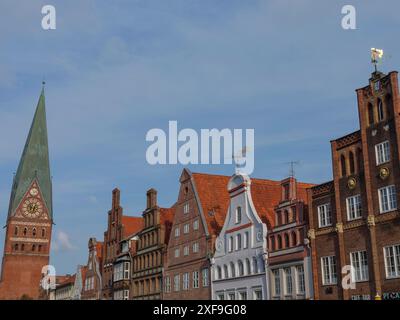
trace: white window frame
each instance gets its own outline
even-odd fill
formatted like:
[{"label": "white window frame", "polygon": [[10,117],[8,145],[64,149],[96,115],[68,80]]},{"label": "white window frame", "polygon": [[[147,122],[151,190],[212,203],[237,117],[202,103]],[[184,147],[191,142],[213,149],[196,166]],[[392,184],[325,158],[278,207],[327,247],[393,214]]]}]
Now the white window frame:
[{"label": "white window frame", "polygon": [[167,292],[167,293],[171,292],[171,280],[170,276],[166,276],[165,279],[165,292]]},{"label": "white window frame", "polygon": [[208,287],[209,285],[209,270],[208,268],[204,268],[203,270],[202,268],[202,286],[204,287]]},{"label": "white window frame", "polygon": [[283,269],[284,273],[284,280],[285,288],[284,286],[285,291],[284,292],[286,296],[291,296],[293,293],[293,278],[292,271],[291,267],[287,267]]},{"label": "white window frame", "polygon": [[241,223],[242,217],[242,210],[241,206],[238,206],[235,211],[235,223],[237,224]]},{"label": "white window frame", "polygon": [[183,254],[184,256],[188,256],[189,254],[189,247],[187,244],[185,247],[184,245]]},{"label": "white window frame", "polygon": [[361,218],[362,216],[362,209],[361,196],[362,195],[358,194],[347,198],[346,199],[347,217],[348,221],[356,220]]},{"label": "white window frame", "polygon": [[301,295],[305,294],[306,289],[305,284],[305,276],[304,265],[297,265],[295,269],[296,269],[296,294]]},{"label": "white window frame", "polygon": [[337,283],[337,268],[336,257],[334,256],[323,256],[325,257],[321,257],[322,283],[324,285],[336,285]]},{"label": "white window frame", "polygon": [[175,227],[175,229],[174,234],[176,238],[180,236],[180,227],[179,226]]},{"label": "white window frame", "polygon": [[193,253],[198,253],[199,251],[199,244],[200,243],[197,242],[193,243],[192,249]]},{"label": "white window frame", "polygon": [[186,271],[183,275],[183,287],[182,289],[186,291],[187,290],[189,290],[189,273],[187,272]]},{"label": "white window frame", "polygon": [[174,255],[175,258],[179,258],[180,254],[180,248],[175,248]]},{"label": "white window frame", "polygon": [[199,221],[197,218],[195,221],[194,219],[193,226],[193,230],[198,230],[199,228]]},{"label": "white window frame", "polygon": [[384,213],[396,210],[397,208],[397,197],[395,185],[391,185],[389,186],[383,187],[378,189],[379,204],[380,212],[380,213]]},{"label": "white window frame", "polygon": [[390,149],[390,144],[388,140],[387,140],[383,142],[375,145],[376,165],[380,165],[386,163],[390,161],[391,154]]},{"label": "white window frame", "polygon": [[184,234],[188,234],[189,232],[190,226],[189,228],[189,223],[185,223],[187,224],[184,224],[183,230]]},{"label": "white window frame", "polygon": [[249,246],[249,233],[247,230],[245,233],[244,231],[243,247],[243,249],[247,249]]},{"label": "white window frame", "polygon": [[[385,268],[386,279],[389,279],[400,278],[400,244],[396,244],[396,245],[385,246],[383,249],[384,254],[384,258]],[[387,252],[390,250],[392,252]]]},{"label": "white window frame", "polygon": [[274,287],[274,296],[276,297],[280,297],[281,293],[281,283],[280,270],[278,269],[274,269],[276,270],[272,270],[273,275]]},{"label": "white window frame", "polygon": [[327,227],[332,225],[332,212],[330,203],[324,203],[326,204],[319,205],[317,208],[318,214],[318,218],[319,226],[320,228]]},{"label": "white window frame", "polygon": [[199,271],[193,271],[193,288],[199,288]]},{"label": "white window frame", "polygon": [[174,290],[175,292],[179,292],[180,290],[180,274],[178,274],[174,276]]},{"label": "white window frame", "polygon": [[361,282],[368,281],[369,279],[369,275],[368,260],[367,253],[366,249],[361,251],[351,252],[350,255],[350,260],[352,268],[351,270],[352,280],[354,282]]},{"label": "white window frame", "polygon": [[188,214],[190,210],[190,207],[188,202],[186,203],[185,203],[183,208],[184,214]]}]

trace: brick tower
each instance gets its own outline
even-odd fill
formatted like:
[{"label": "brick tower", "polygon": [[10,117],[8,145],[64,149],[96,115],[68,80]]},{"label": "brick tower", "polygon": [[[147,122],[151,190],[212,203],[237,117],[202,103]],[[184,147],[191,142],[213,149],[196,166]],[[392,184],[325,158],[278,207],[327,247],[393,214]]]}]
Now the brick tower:
[{"label": "brick tower", "polygon": [[2,264],[0,288],[0,299],[38,298],[42,267],[49,264],[49,254],[53,219],[52,214],[52,190],[49,161],[44,89],[42,89],[34,117],[16,174],[13,182],[6,225],[6,231]]}]

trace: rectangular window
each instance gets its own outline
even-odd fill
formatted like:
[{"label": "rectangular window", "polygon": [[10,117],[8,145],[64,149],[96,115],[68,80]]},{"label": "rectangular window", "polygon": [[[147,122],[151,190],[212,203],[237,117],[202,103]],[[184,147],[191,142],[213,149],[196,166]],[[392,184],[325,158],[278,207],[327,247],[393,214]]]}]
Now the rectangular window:
[{"label": "rectangular window", "polygon": [[218,294],[217,295],[217,300],[223,301],[224,299],[224,294],[222,293]]},{"label": "rectangular window", "polygon": [[188,223],[184,225],[184,234],[188,234],[189,232],[189,224]]},{"label": "rectangular window", "polygon": [[235,300],[235,293],[228,293],[228,300]]},{"label": "rectangular window", "polygon": [[244,234],[244,240],[243,247],[244,249],[248,248],[249,238],[249,233],[247,230]]},{"label": "rectangular window", "polygon": [[400,277],[400,245],[393,245],[395,246],[390,246],[384,247],[385,268],[386,274],[386,278],[390,279]]},{"label": "rectangular window", "polygon": [[359,252],[354,252],[350,253],[350,259],[352,267],[353,267],[352,272],[352,276],[353,282],[356,282],[367,281],[369,277],[368,270],[367,252],[365,251],[357,251]]},{"label": "rectangular window", "polygon": [[337,284],[337,280],[336,261],[336,257],[334,256],[326,256],[328,257],[323,257],[321,258],[322,278],[323,285],[330,285]]},{"label": "rectangular window", "polygon": [[193,274],[193,288],[199,288],[199,273],[198,271],[194,271]]},{"label": "rectangular window", "polygon": [[189,288],[189,273],[184,273],[183,276],[183,290],[188,290]]},{"label": "rectangular window", "polygon": [[185,246],[183,252],[184,250],[184,256],[188,256],[189,254],[189,246]]},{"label": "rectangular window", "polygon": [[203,287],[208,287],[209,285],[209,270],[210,269],[206,268],[202,270],[202,283]]},{"label": "rectangular window", "polygon": [[246,291],[243,291],[239,292],[238,297],[239,295],[239,300],[247,300],[247,293]]},{"label": "rectangular window", "polygon": [[179,275],[175,275],[174,278],[174,291],[179,291],[180,289],[180,275],[178,274]]},{"label": "rectangular window", "polygon": [[297,294],[304,294],[305,292],[305,284],[304,269],[303,265],[298,265],[300,266],[296,266],[296,274],[297,282],[296,286],[297,290]]},{"label": "rectangular window", "polygon": [[197,218],[193,223],[193,230],[198,230],[199,228],[199,221]]},{"label": "rectangular window", "polygon": [[285,279],[285,295],[292,295],[293,289],[292,275],[291,268],[286,268],[284,269]]},{"label": "rectangular window", "polygon": [[169,276],[168,276],[166,277],[165,278],[165,292],[169,293],[171,290],[171,280]]},{"label": "rectangular window", "polygon": [[178,258],[180,256],[180,252],[179,248],[176,248],[175,251],[175,255],[174,253],[175,258]]},{"label": "rectangular window", "polygon": [[390,148],[389,141],[385,141],[375,146],[376,160],[376,165],[379,165],[390,161]]},{"label": "rectangular window", "polygon": [[348,220],[354,220],[360,218],[361,218],[361,208],[362,210],[361,203],[361,196],[359,195],[355,195],[357,196],[348,197],[346,200],[347,212],[347,216]]},{"label": "rectangular window", "polygon": [[188,214],[189,212],[190,206],[189,208],[189,203],[185,203],[184,206],[184,214]]},{"label": "rectangular window", "polygon": [[129,290],[124,290],[123,293],[124,295],[123,300],[129,300]]},{"label": "rectangular window", "polygon": [[178,226],[177,228],[176,226],[175,230],[174,234],[175,232],[175,237],[179,237],[180,235],[180,230]]},{"label": "rectangular window", "polygon": [[275,269],[277,270],[273,270],[274,282],[274,295],[276,296],[280,296],[281,294],[280,278],[280,274],[279,269]]},{"label": "rectangular window", "polygon": [[260,289],[255,289],[254,292],[254,300],[262,300],[262,290]]},{"label": "rectangular window", "polygon": [[200,243],[196,242],[193,244],[193,248],[191,249],[193,249],[193,253],[195,253],[199,252],[199,244]]},{"label": "rectangular window", "polygon": [[326,204],[318,206],[318,214],[319,226],[320,228],[332,225],[331,211],[331,207],[329,203],[327,204]]},{"label": "rectangular window", "polygon": [[397,209],[397,199],[395,187],[394,185],[390,185],[392,186],[385,187],[378,189],[379,197],[380,213],[383,213],[391,211]]},{"label": "rectangular window", "polygon": [[124,279],[129,279],[130,275],[130,264],[129,262],[125,262],[124,265]]}]

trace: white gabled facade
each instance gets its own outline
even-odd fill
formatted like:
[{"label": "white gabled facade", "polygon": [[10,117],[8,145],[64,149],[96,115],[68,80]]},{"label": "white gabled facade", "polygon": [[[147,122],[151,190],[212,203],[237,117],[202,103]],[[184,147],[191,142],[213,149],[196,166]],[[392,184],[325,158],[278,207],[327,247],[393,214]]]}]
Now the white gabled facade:
[{"label": "white gabled facade", "polygon": [[269,299],[268,279],[266,271],[267,243],[267,227],[260,218],[257,212],[251,196],[251,179],[246,175],[237,173],[231,178],[228,185],[228,189],[230,196],[230,202],[224,225],[216,241],[216,247],[215,254],[212,260],[211,274],[212,280],[212,299],[217,300],[242,300]]}]

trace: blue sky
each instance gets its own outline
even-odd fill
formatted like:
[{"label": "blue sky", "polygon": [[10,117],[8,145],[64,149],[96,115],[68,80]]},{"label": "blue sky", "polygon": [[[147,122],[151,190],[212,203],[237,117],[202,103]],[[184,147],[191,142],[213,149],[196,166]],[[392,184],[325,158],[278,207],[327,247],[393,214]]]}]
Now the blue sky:
[{"label": "blue sky", "polygon": [[[331,179],[330,140],[358,129],[358,122],[355,89],[366,85],[372,69],[369,59],[370,47],[384,48],[385,56],[381,69],[386,72],[400,68],[398,1],[374,1],[290,0],[143,0],[95,1],[91,0],[49,1],[2,0],[0,4],[0,220],[5,223],[12,178],[18,163],[40,91],[42,78],[46,80],[46,97],[53,184],[55,226],[53,233],[54,244],[50,259],[59,273],[74,272],[76,265],[86,263],[88,238],[92,236],[102,239],[111,202],[111,192],[114,187],[121,188],[124,211],[126,215],[139,215],[145,207],[145,191],[151,187],[158,189],[160,206],[171,206],[176,199],[182,165],[151,166],[146,163],[146,132],[153,128],[167,129],[169,120],[177,120],[179,128],[233,128],[255,128],[255,178],[283,179],[288,173],[288,161],[301,161],[296,169],[298,180],[319,183]],[[41,7],[47,4],[55,5],[57,12],[57,30],[45,31],[41,28]],[[355,5],[357,12],[357,30],[342,30],[341,25],[341,7],[346,4]],[[232,175],[234,169],[231,165],[209,166],[188,166],[193,171]],[[0,235],[0,248],[3,244],[3,228]]]}]

